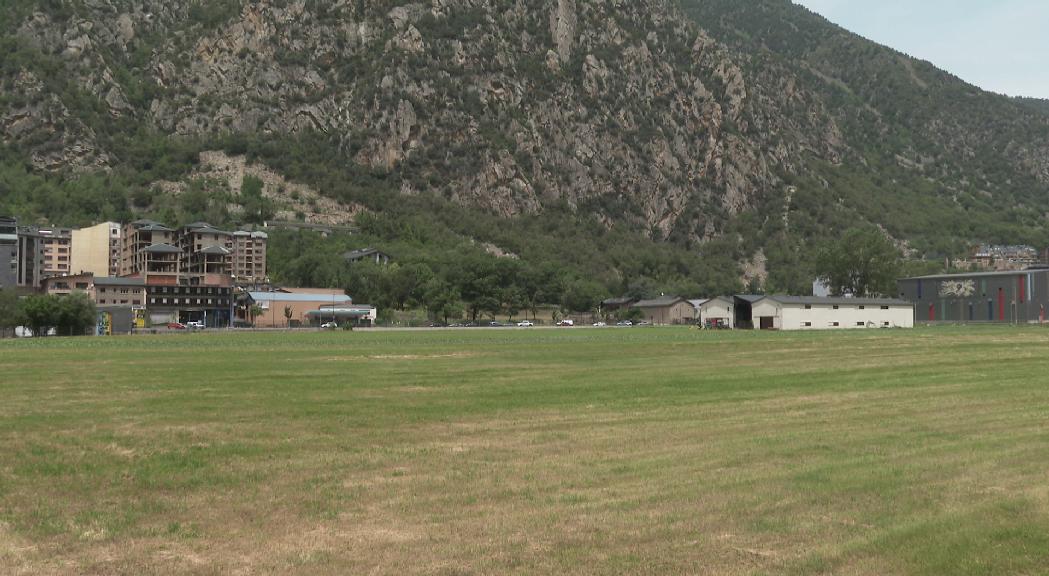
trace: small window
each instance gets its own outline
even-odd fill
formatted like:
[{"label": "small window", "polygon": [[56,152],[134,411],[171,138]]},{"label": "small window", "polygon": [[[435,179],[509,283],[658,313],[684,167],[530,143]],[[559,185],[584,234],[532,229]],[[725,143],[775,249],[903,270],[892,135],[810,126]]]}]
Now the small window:
[{"label": "small window", "polygon": [[834,305],[833,308],[834,310],[838,310],[839,308],[839,306],[838,305]]},{"label": "small window", "polygon": [[859,308],[859,310],[864,310],[866,309],[864,305],[860,305]]},{"label": "small window", "polygon": [[866,326],[866,323],[864,322],[857,322],[856,325],[858,327],[862,327]]},{"label": "small window", "polygon": [[885,305],[886,306],[881,306],[881,310],[889,310],[890,308],[889,306]]},{"label": "small window", "polygon": [[830,326],[835,327],[840,327],[840,323],[838,322],[834,322],[830,324],[832,325]]},{"label": "small window", "polygon": [[805,305],[805,309],[807,310],[811,310],[812,309],[812,305]]},{"label": "small window", "polygon": [[803,327],[812,327],[812,323],[810,322],[804,322],[803,325]]},{"label": "small window", "polygon": [[888,322],[883,322],[882,326],[883,325],[885,327],[889,327],[890,325],[890,323]]}]

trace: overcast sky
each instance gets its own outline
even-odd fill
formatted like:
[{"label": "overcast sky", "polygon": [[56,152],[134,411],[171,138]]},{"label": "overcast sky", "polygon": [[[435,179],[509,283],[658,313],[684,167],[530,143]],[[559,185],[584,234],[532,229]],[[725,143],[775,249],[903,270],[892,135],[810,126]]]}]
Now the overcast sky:
[{"label": "overcast sky", "polygon": [[986,90],[1017,96],[1049,98],[1049,0],[793,0],[851,31],[920,59],[926,60]]}]

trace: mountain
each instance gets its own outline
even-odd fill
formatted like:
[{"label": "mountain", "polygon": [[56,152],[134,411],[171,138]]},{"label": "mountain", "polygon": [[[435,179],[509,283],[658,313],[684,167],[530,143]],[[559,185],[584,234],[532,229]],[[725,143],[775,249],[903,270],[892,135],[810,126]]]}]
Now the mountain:
[{"label": "mountain", "polygon": [[[987,94],[929,65],[864,40],[785,0],[596,0],[264,1],[218,0],[14,0],[0,9],[0,137],[0,209],[30,219],[83,221],[145,213],[236,222],[253,216],[236,183],[209,176],[201,152],[224,153],[267,173],[325,195],[367,221],[375,240],[406,243],[403,223],[446,249],[457,242],[492,246],[532,262],[553,261],[586,270],[613,292],[640,279],[711,291],[756,278],[782,290],[804,291],[815,244],[851,226],[876,225],[917,256],[950,254],[978,241],[1049,243],[1045,228],[1049,187],[1049,121],[1046,104]],[[285,211],[312,218],[298,198],[286,200]],[[264,195],[281,205],[285,185],[267,185]]]}]

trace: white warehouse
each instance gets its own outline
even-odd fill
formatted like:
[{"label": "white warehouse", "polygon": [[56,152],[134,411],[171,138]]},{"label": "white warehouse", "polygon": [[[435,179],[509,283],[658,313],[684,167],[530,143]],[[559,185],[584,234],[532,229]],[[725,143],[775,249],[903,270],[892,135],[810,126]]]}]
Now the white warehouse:
[{"label": "white warehouse", "polygon": [[890,328],[914,328],[913,304],[901,300],[887,299],[775,296],[766,296],[752,304],[753,327],[765,330],[812,330]]}]

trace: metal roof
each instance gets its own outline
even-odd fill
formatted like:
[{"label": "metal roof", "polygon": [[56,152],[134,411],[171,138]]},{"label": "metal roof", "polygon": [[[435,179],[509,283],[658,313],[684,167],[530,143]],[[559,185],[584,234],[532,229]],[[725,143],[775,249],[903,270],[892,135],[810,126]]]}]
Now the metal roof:
[{"label": "metal roof", "polygon": [[95,277],[93,283],[97,286],[145,286],[145,281],[141,278],[106,277]]},{"label": "metal roof", "polygon": [[735,298],[738,299],[743,300],[750,303],[755,303],[766,297],[765,295],[736,295]]},{"label": "metal roof", "polygon": [[148,232],[154,231],[167,232],[174,232],[172,229],[157,223],[149,223],[151,224],[146,224],[138,228],[139,231]]},{"label": "metal roof", "polygon": [[229,255],[230,251],[220,246],[215,245],[211,245],[204,248],[199,251],[200,254],[211,255]]},{"label": "metal roof", "polygon": [[373,248],[365,248],[363,249],[354,250],[344,253],[343,257],[348,260],[360,259],[366,257],[377,254],[388,256],[380,250]]},{"label": "metal roof", "polygon": [[178,248],[169,244],[161,243],[153,244],[148,247],[144,249],[144,252],[151,253],[161,253],[166,254],[181,253],[182,251]]},{"label": "metal roof", "polygon": [[706,303],[710,301],[709,299],[690,299],[692,300],[688,300],[688,301],[693,307],[698,308],[699,308]]},{"label": "metal roof", "polygon": [[664,296],[659,298],[647,300],[642,300],[637,302],[632,306],[640,308],[649,308],[670,306],[686,300],[682,298],[674,296]]},{"label": "metal roof", "polygon": [[331,305],[334,302],[340,302],[344,303],[353,301],[349,296],[325,295],[321,294],[293,294],[274,292],[248,292],[249,297],[256,302],[299,302],[325,304]]},{"label": "metal roof", "polygon": [[772,295],[763,298],[782,304],[791,305],[824,305],[867,306],[913,306],[912,303],[898,299],[886,298],[857,298],[835,297],[795,296]]},{"label": "metal roof", "polygon": [[999,271],[952,274],[929,275],[925,276],[906,278],[900,279],[901,281],[916,280],[942,280],[961,279],[979,277],[990,277],[1017,276],[1026,274],[1045,273],[1049,273],[1049,268],[1029,268],[1029,269],[1017,271]]},{"label": "metal roof", "polygon": [[338,308],[332,309],[331,307],[308,311],[304,314],[307,316],[342,316],[365,315],[372,313],[375,309],[373,306],[356,306],[352,308]]}]

